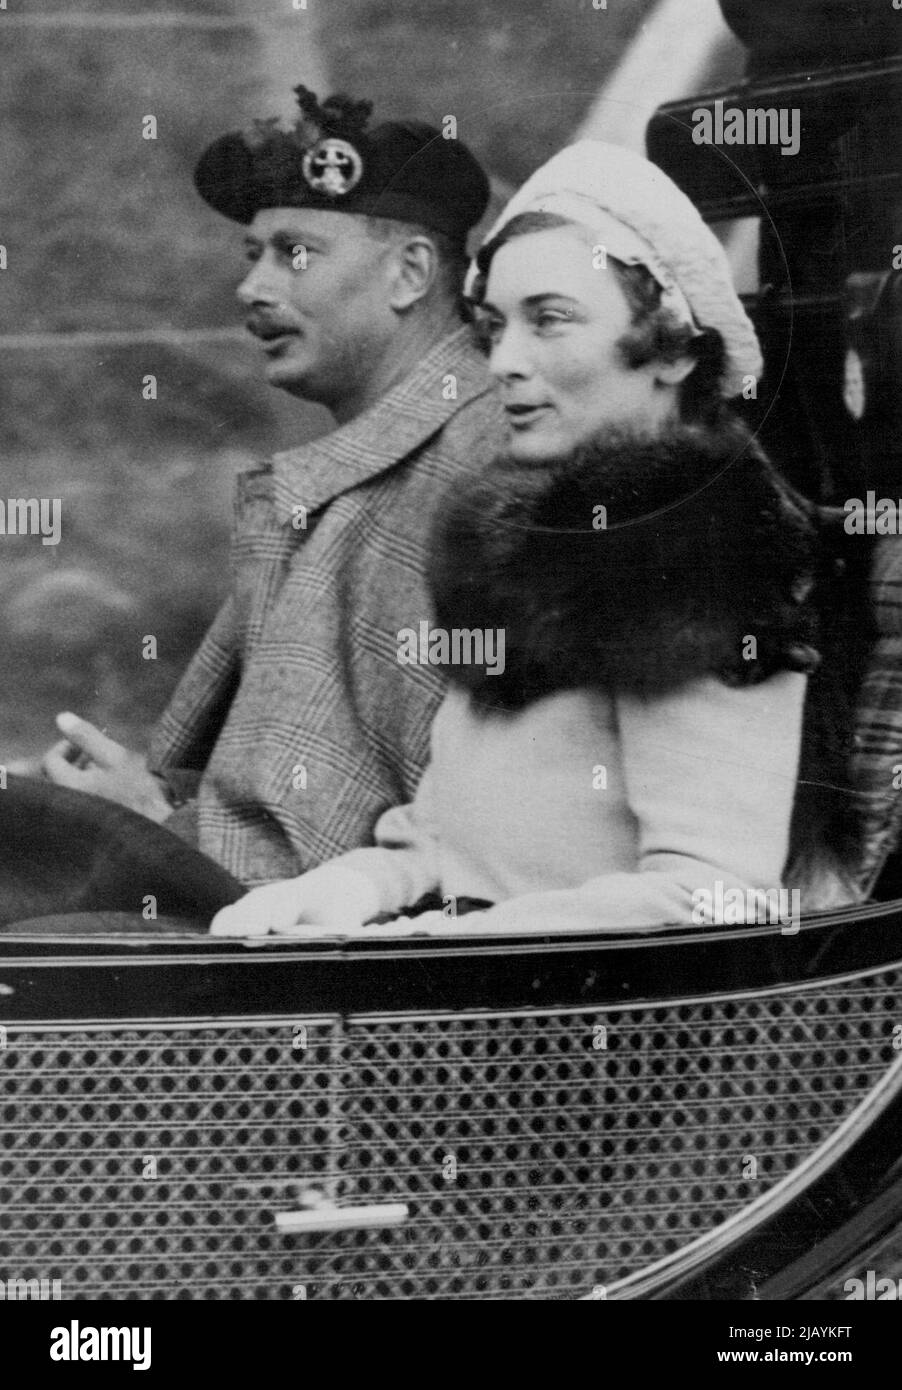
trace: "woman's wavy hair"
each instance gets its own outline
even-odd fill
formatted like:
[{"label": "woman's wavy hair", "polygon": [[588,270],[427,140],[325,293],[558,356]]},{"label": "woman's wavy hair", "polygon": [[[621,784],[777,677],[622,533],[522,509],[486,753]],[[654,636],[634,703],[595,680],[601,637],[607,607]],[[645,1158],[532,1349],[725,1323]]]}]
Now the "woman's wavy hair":
[{"label": "woman's wavy hair", "polygon": [[[609,255],[606,264],[613,269],[632,313],[632,323],[618,345],[628,365],[636,369],[655,359],[671,362],[686,355],[695,359],[695,366],[679,387],[680,417],[687,423],[715,423],[722,419],[727,408],[720,391],[725,355],[723,340],[717,330],[705,330],[700,334],[676,318],[662,303],[662,288],[643,265],[628,265]],[[484,300],[489,269],[496,252],[512,240],[536,232],[579,225],[560,215],[540,212],[527,212],[515,217],[493,238],[482,247],[476,257],[477,273],[469,299],[477,307]]]}]

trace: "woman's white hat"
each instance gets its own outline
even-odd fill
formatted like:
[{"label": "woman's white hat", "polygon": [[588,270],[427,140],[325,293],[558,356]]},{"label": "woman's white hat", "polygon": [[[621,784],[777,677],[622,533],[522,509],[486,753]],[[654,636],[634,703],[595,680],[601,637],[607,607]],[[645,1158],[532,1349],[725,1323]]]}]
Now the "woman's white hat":
[{"label": "woman's white hat", "polygon": [[[663,288],[664,300],[677,316],[703,329],[716,329],[724,340],[726,359],[720,390],[727,399],[740,393],[746,376],[760,377],[763,359],[755,330],[736,292],[729,263],[721,245],[690,200],[660,168],[630,150],[601,141],[583,140],[565,148],[540,167],[516,193],[482,242],[485,246],[515,217],[528,212],[551,212],[589,229],[610,256],[627,264],[643,264]],[[477,271],[474,262],[467,276],[467,293],[471,291]]]}]

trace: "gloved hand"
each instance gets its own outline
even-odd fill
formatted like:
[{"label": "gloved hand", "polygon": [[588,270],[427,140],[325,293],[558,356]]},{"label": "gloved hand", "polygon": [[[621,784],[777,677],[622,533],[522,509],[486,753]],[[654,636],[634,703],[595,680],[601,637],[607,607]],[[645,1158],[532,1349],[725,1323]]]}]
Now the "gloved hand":
[{"label": "gloved hand", "polygon": [[[346,940],[394,940],[413,937],[434,937],[439,936],[459,938],[463,935],[460,918],[446,916],[442,911],[426,911],[413,917],[399,916],[387,920],[371,921],[362,925],[345,927],[333,933]],[[480,921],[486,914],[480,911],[471,914],[464,920],[476,932]],[[317,933],[322,934],[322,928],[300,926],[294,929],[297,934],[307,933],[313,940]]]},{"label": "gloved hand", "polygon": [[211,924],[210,931],[213,935],[247,937],[275,933],[303,935],[305,926],[338,931],[353,930],[378,913],[380,908],[377,886],[361,872],[334,863],[323,865],[297,878],[267,884],[249,891],[245,898],[218,911]]}]

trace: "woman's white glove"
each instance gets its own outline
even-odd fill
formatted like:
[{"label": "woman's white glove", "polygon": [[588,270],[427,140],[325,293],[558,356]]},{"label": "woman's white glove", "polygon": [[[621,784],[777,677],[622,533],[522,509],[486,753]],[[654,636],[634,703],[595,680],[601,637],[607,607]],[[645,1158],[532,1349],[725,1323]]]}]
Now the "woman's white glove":
[{"label": "woman's white glove", "polygon": [[340,931],[357,928],[380,911],[378,888],[364,873],[335,863],[323,865],[297,878],[275,882],[254,889],[237,902],[220,910],[213,919],[210,930],[213,935],[247,937],[276,933],[291,933],[299,924]]}]

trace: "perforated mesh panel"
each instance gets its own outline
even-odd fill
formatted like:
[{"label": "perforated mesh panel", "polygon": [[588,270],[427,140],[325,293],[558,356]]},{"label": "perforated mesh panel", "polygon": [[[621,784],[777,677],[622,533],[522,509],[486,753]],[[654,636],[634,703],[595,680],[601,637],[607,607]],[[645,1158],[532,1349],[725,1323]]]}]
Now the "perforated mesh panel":
[{"label": "perforated mesh panel", "polygon": [[[573,1297],[638,1270],[711,1227],[765,1190],[829,1135],[895,1059],[891,1035],[900,1002],[894,974],[764,998],[575,1013],[307,1023],[306,1047],[297,1047],[296,1022],[16,1032],[0,1055],[0,1276],[62,1278],[64,1297],[377,1298]],[[397,1229],[286,1237],[274,1229],[274,1212],[298,1209],[303,1189],[314,1188],[343,1206],[406,1201],[411,1219]]]},{"label": "perforated mesh panel", "polygon": [[272,1228],[272,1204],[260,1187],[273,1179],[302,1179],[302,1186],[328,1181],[336,1152],[332,1137],[336,1110],[333,1081],[340,1042],[336,1024],[307,1024],[306,1048],[296,1048],[292,1023],[263,1026],[89,1030],[10,1034],[2,1060],[0,1145],[0,1275],[61,1277],[63,1297],[264,1298],[286,1293],[287,1281],[296,1282],[298,1256]]}]

